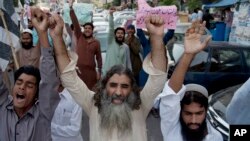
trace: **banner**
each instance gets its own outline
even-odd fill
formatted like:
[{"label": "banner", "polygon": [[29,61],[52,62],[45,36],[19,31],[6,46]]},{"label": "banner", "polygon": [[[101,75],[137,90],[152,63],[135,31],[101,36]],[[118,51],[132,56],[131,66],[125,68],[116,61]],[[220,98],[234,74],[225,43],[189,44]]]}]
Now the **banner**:
[{"label": "banner", "polygon": [[139,6],[136,16],[136,20],[137,28],[145,28],[145,17],[150,14],[155,14],[159,15],[163,18],[165,23],[164,27],[168,29],[174,29],[176,28],[177,16],[177,7],[175,6],[167,6],[151,7],[147,4],[145,0],[138,0],[138,8]]},{"label": "banner", "polygon": [[[73,8],[80,24],[82,25],[87,22],[91,22],[93,14],[92,13],[94,9],[94,5],[93,4],[81,3],[74,3]],[[64,3],[63,14],[63,19],[65,23],[71,24],[72,22],[70,16],[70,11],[68,3],[66,3],[65,5]]]},{"label": "banner", "polygon": [[239,7],[239,10],[234,12],[234,16],[232,25],[229,40],[230,42],[234,42],[239,43],[245,45],[249,45],[250,43],[250,3],[248,2],[244,3],[241,3]]}]

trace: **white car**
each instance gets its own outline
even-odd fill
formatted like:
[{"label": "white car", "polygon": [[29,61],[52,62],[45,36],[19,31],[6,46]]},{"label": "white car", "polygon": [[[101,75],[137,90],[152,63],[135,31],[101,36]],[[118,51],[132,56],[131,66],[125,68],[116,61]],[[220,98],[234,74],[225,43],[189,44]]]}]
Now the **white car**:
[{"label": "white car", "polygon": [[93,16],[92,20],[94,21],[92,22],[108,22],[106,21],[108,20],[103,17],[99,17]]},{"label": "white car", "polygon": [[107,21],[103,21],[101,22],[93,22],[94,28],[94,33],[98,33],[103,32],[105,33],[108,32],[109,27],[109,23]]}]

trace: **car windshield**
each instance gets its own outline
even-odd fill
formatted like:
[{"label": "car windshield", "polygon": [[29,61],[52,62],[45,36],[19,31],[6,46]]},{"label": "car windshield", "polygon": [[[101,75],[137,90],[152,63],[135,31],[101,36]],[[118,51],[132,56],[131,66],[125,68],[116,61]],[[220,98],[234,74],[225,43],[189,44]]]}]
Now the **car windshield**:
[{"label": "car windshield", "polygon": [[210,103],[213,108],[220,117],[226,121],[226,116],[225,118],[226,110],[226,109],[232,98],[235,92],[242,84],[238,84],[240,85],[233,86],[217,92],[214,94],[213,95],[211,102],[212,103]]}]

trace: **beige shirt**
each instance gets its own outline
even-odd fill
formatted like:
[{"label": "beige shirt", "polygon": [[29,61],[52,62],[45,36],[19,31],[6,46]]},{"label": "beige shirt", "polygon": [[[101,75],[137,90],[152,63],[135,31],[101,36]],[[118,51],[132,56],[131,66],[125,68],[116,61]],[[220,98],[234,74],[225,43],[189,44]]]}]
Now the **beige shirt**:
[{"label": "beige shirt", "polygon": [[22,48],[18,49],[16,53],[17,55],[17,57],[19,64],[20,67],[26,65],[32,65],[38,68],[39,68],[39,62],[41,54],[40,47],[34,46],[36,47],[32,47],[32,48],[27,50],[27,49]]},{"label": "beige shirt", "polygon": [[148,114],[153,105],[153,102],[155,98],[162,90],[167,78],[167,74],[161,71],[154,68],[150,60],[151,54],[147,56],[143,64],[144,70],[149,73],[149,77],[147,82],[145,86],[141,92],[141,104],[139,110],[133,110],[131,114],[132,116],[132,130],[131,134],[120,137],[118,137],[115,130],[112,136],[113,137],[109,137],[102,132],[100,128],[100,116],[98,112],[98,108],[94,104],[93,95],[94,97],[94,92],[89,90],[83,82],[77,75],[75,69],[77,57],[75,53],[70,53],[71,61],[61,74],[61,80],[65,88],[67,88],[72,96],[76,101],[84,110],[89,117],[90,133],[90,141],[147,141],[147,137],[146,120]]}]

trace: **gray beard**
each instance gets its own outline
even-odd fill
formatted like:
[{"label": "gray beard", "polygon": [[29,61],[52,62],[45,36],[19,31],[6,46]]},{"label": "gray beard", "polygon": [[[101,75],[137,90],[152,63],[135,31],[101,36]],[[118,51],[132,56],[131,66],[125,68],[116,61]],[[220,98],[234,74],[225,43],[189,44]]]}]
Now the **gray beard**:
[{"label": "gray beard", "polygon": [[105,90],[103,94],[102,93],[101,104],[102,104],[101,107],[100,113],[101,121],[100,126],[103,132],[107,134],[105,135],[112,136],[114,130],[116,129],[117,131],[118,137],[124,136],[130,134],[132,130],[132,118],[131,116],[132,108],[131,108],[135,101],[135,94],[133,93],[130,94],[125,100],[122,104],[118,105],[112,103],[112,99],[120,97],[116,95],[110,96],[108,96]]}]

